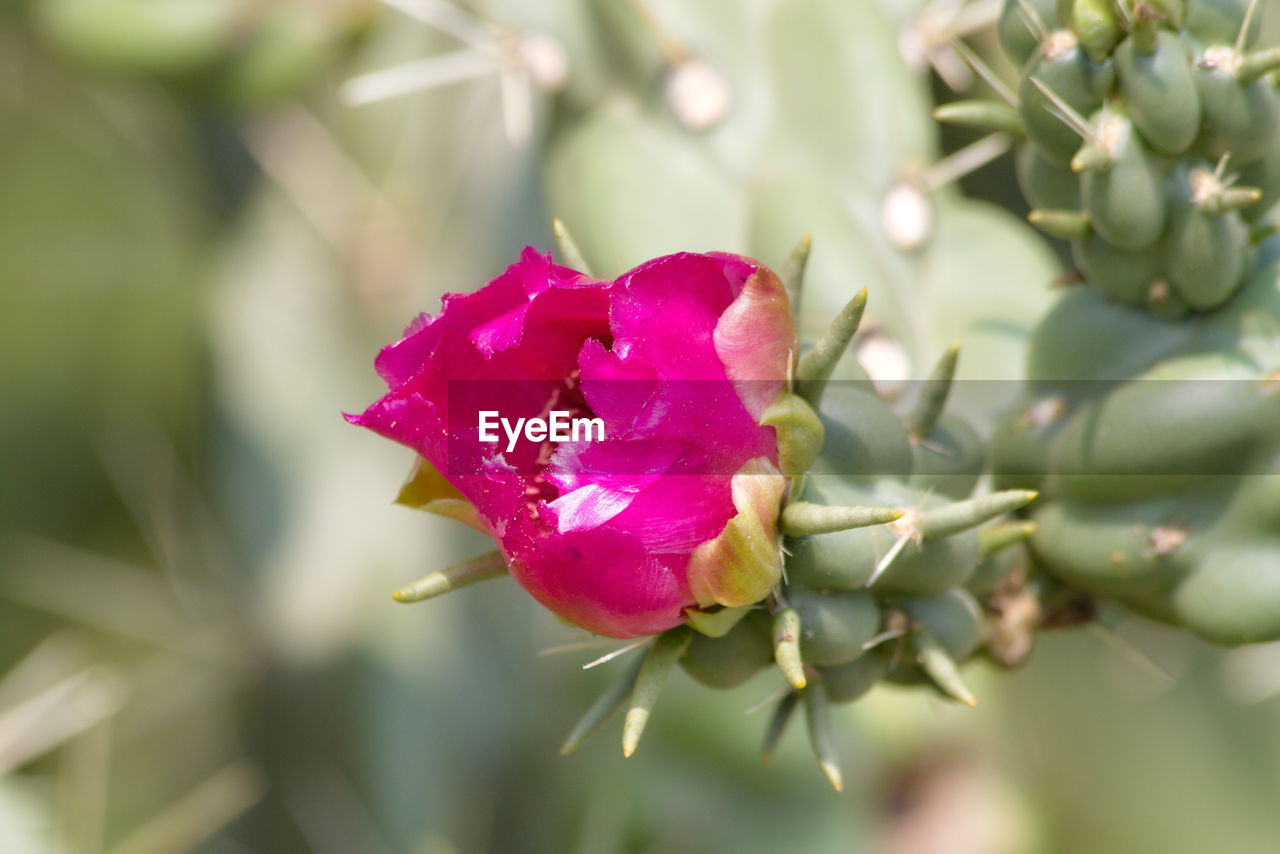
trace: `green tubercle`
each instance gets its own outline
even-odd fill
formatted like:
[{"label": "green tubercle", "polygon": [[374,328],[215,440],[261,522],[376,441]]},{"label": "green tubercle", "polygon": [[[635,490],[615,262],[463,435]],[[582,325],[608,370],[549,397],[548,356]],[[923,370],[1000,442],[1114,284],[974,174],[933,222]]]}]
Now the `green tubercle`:
[{"label": "green tubercle", "polygon": [[562,756],[571,754],[596,733],[621,709],[633,692],[644,659],[638,656],[630,667],[606,689],[604,693],[592,704],[578,721],[563,743],[559,751]]},{"label": "green tubercle", "polygon": [[924,382],[915,405],[904,423],[911,438],[917,442],[928,437],[934,430],[945,407],[957,368],[961,344],[955,341],[942,355],[928,378]]},{"label": "green tubercle", "polygon": [[563,221],[555,217],[552,222],[552,231],[561,259],[562,264],[590,276],[591,272],[582,253]]},{"label": "green tubercle", "polygon": [[798,690],[806,687],[807,681],[800,650],[801,625],[798,613],[793,608],[783,608],[774,615],[772,636],[775,659],[779,669],[789,685]]},{"label": "green tubercle", "polygon": [[832,735],[831,714],[827,697],[821,682],[816,682],[807,688],[803,692],[810,744],[821,769],[830,784],[837,792],[843,790],[843,780]]},{"label": "green tubercle", "polygon": [[761,757],[763,764],[769,764],[801,698],[801,694],[797,691],[788,691],[779,701],[770,719],[762,746]]},{"label": "green tubercle", "polygon": [[392,597],[400,603],[413,603],[436,597],[483,581],[507,575],[508,569],[504,556],[500,550],[494,550],[428,575],[410,585],[395,592]]},{"label": "green tubercle", "polygon": [[1000,101],[981,99],[951,102],[936,108],[932,114],[936,120],[946,123],[990,133],[1006,133],[1017,138],[1024,138],[1026,133],[1021,116],[1015,107]]},{"label": "green tubercle", "polygon": [[799,537],[819,535],[893,522],[905,515],[903,509],[892,507],[827,506],[803,501],[789,503],[784,509],[781,518],[783,532],[788,536]]},{"label": "green tubercle", "polygon": [[974,527],[1005,514],[1022,508],[1031,503],[1038,496],[1037,492],[1029,490],[1006,490],[963,501],[951,503],[920,512],[916,526],[923,540],[949,536]]},{"label": "green tubercle", "polygon": [[657,636],[643,658],[629,697],[622,738],[623,757],[630,757],[636,750],[654,706],[671,671],[694,637],[688,628],[680,627]]},{"label": "green tubercle", "polygon": [[796,370],[797,393],[808,402],[815,411],[821,411],[821,401],[827,383],[858,329],[866,306],[868,292],[864,287],[841,310],[815,345],[799,359]]}]

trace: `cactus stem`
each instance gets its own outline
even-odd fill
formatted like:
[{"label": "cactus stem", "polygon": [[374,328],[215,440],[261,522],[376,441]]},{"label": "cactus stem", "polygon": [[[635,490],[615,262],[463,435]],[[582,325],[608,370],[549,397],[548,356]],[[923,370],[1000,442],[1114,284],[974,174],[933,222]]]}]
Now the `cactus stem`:
[{"label": "cactus stem", "polygon": [[1059,210],[1045,210],[1037,209],[1028,213],[1028,221],[1038,228],[1051,236],[1066,240],[1078,240],[1086,238],[1092,229],[1088,214],[1079,211]]},{"label": "cactus stem", "polygon": [[771,762],[773,756],[800,699],[800,694],[795,691],[788,691],[779,701],[767,727],[761,753],[762,762],[767,765]]},{"label": "cactus stem", "polygon": [[986,99],[976,99],[951,102],[940,106],[933,111],[933,117],[937,120],[945,123],[992,132],[1004,133],[1020,138],[1025,137],[1025,129],[1020,115],[1015,108],[997,101]]},{"label": "cactus stem", "polygon": [[1012,145],[1013,139],[1005,133],[993,133],[974,142],[956,151],[927,168],[919,177],[920,181],[929,192],[933,192],[959,180],[984,166],[1007,152]]},{"label": "cactus stem", "polygon": [[563,264],[589,276],[593,275],[578,246],[563,221],[559,218],[553,218],[552,223],[553,235]]},{"label": "cactus stem", "polygon": [[838,792],[843,790],[843,781],[834,746],[828,701],[825,690],[821,683],[817,682],[803,692],[806,710],[806,718],[811,746],[823,773],[833,788]]},{"label": "cactus stem", "polygon": [[[947,42],[951,48],[957,52],[979,77],[991,87],[994,92],[1008,104],[1016,107],[1018,100],[1016,95],[991,68],[960,39],[954,38]],[[1019,121],[1018,127],[1022,126]]]},{"label": "cactus stem", "polygon": [[827,382],[857,331],[867,302],[867,291],[864,287],[850,300],[833,320],[818,342],[801,357],[796,367],[797,391],[816,412],[820,411],[821,398]]},{"label": "cactus stem", "polygon": [[1237,73],[1238,82],[1243,86],[1248,86],[1264,76],[1280,68],[1280,47],[1274,47],[1255,52],[1241,57]]},{"label": "cactus stem", "polygon": [[430,574],[392,594],[396,602],[413,603],[436,597],[467,586],[507,574],[508,570],[505,560],[500,550],[494,550]]},{"label": "cactus stem", "polygon": [[945,407],[955,376],[961,344],[955,341],[940,358],[929,377],[923,384],[919,397],[912,411],[904,421],[910,437],[918,443],[932,433]]},{"label": "cactus stem", "polygon": [[641,662],[628,702],[622,738],[623,757],[630,757],[636,750],[653,708],[672,669],[691,641],[692,633],[685,626],[668,631],[657,637]]},{"label": "cactus stem", "polygon": [[1055,107],[1056,111],[1051,110],[1056,117],[1079,135],[1085,142],[1098,145],[1094,138],[1094,133],[1087,120],[1074,109],[1059,95],[1037,77],[1033,76],[1029,80]]},{"label": "cactus stem", "polygon": [[787,536],[795,537],[812,536],[889,523],[898,520],[904,515],[904,511],[895,507],[830,506],[801,501],[788,503],[782,512],[781,525]]},{"label": "cactus stem", "polygon": [[997,553],[1019,542],[1024,541],[1032,536],[1036,529],[1036,523],[1029,521],[1013,521],[999,523],[983,529],[979,532],[980,550],[981,557],[985,558]]},{"label": "cactus stem", "polygon": [[805,688],[807,681],[800,650],[801,625],[798,613],[793,608],[783,608],[774,615],[772,636],[775,659],[779,669],[789,685],[798,690]]},{"label": "cactus stem", "polygon": [[1007,490],[949,504],[919,513],[918,530],[921,538],[926,540],[951,535],[977,526],[989,520],[1024,507],[1036,498],[1039,493],[1029,490]]},{"label": "cactus stem", "polygon": [[597,732],[616,714],[632,693],[644,659],[637,659],[630,668],[611,684],[587,710],[575,725],[560,748],[560,755],[569,755]]}]

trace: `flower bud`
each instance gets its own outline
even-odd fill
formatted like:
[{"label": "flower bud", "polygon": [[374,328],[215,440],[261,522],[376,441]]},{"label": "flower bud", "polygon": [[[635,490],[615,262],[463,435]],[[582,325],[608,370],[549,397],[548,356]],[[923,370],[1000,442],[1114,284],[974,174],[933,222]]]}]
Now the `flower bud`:
[{"label": "flower bud", "polygon": [[[497,539],[512,576],[548,609],[585,629],[616,638],[657,634],[685,622],[688,609],[750,605],[766,597],[782,576],[778,518],[787,489],[775,428],[766,417],[784,396],[797,342],[786,292],[775,274],[753,261],[733,255],[683,253],[655,259],[611,281],[595,279],[529,249],[507,272],[473,294],[447,295],[439,315],[416,320],[402,340],[382,350],[375,364],[391,391],[351,421],[411,447],[421,457],[400,501],[467,522]],[[561,411],[589,423],[585,435],[555,433]]]}]

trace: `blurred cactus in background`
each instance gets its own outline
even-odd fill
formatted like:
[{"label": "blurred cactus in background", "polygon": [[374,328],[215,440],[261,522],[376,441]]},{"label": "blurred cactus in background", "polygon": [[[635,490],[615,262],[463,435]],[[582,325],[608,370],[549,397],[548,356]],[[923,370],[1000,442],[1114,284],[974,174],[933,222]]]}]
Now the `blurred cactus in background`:
[{"label": "blurred cactus in background", "polygon": [[[1273,806],[1280,793],[1280,651],[1269,642],[1221,652],[1190,635],[1230,645],[1277,638],[1277,317],[1275,46],[1280,18],[1264,3],[753,0],[345,1],[10,0],[0,4],[0,386],[9,402],[0,424],[0,850],[36,852],[810,851],[1266,851],[1280,832]],[[677,250],[741,252],[781,270],[798,240],[812,236],[798,313],[801,341],[812,345],[864,287],[866,310],[821,402],[830,454],[864,453],[868,474],[808,477],[806,503],[902,505],[928,512],[1000,490],[1040,490],[1023,517],[915,543],[884,526],[793,538],[786,601],[800,624],[796,645],[836,707],[784,693],[769,615],[755,611],[722,638],[695,637],[664,689],[641,750],[623,763],[611,738],[555,755],[580,712],[640,657],[577,667],[607,652],[500,582],[409,610],[386,595],[417,576],[486,549],[481,536],[388,504],[410,459],[340,421],[378,392],[369,358],[442,293],[487,281],[523,244],[552,247],[551,218],[561,218],[598,276]],[[822,758],[843,764],[845,795],[829,791],[798,732],[776,741],[767,769],[752,749],[790,713],[807,718]],[[1014,182],[1078,273],[1065,276],[1051,246],[1020,220]],[[861,585],[899,541],[900,576]],[[920,682],[972,694],[979,707],[940,702]],[[915,406],[920,388],[947,389],[945,409]],[[993,478],[963,475],[987,458]]]},{"label": "blurred cactus in background", "polygon": [[[1237,644],[1280,639],[1280,530],[1275,513],[1280,426],[1280,289],[1266,216],[1278,198],[1267,176],[1280,156],[1280,99],[1272,72],[1280,63],[1280,52],[1259,46],[1264,4],[1256,2],[1034,4],[1010,0],[1003,8],[1001,35],[1007,53],[1023,64],[1012,123],[1027,139],[1019,156],[1020,178],[1040,227],[1067,239],[1084,284],[1091,286],[1063,298],[1041,323],[1031,343],[1028,393],[996,436],[995,469],[999,482],[1045,489],[1050,497],[1032,513],[1037,529],[1031,542],[1038,563],[1060,579],[1220,643]],[[939,109],[943,118],[1006,115],[1000,103],[968,102]]]},{"label": "blurred cactus in background", "polygon": [[301,92],[368,27],[378,6],[369,0],[342,0],[313,4],[288,0],[255,3],[244,0],[50,0],[30,3],[31,24],[51,47],[86,69],[172,87],[183,96],[236,109],[266,106]]}]

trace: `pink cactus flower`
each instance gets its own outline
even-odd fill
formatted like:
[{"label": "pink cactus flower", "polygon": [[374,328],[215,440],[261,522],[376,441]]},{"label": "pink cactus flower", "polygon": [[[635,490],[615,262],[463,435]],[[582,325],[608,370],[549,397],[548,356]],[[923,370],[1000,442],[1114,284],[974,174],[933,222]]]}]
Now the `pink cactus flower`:
[{"label": "pink cactus flower", "polygon": [[[784,289],[771,271],[751,260],[733,255],[681,253],[654,259],[611,281],[590,278],[528,248],[510,269],[474,293],[446,295],[437,317],[419,316],[400,341],[382,349],[374,365],[391,390],[362,414],[347,419],[416,450],[421,459],[401,500],[461,518],[498,540],[512,576],[550,611],[592,632],[620,638],[655,634],[684,622],[687,609],[757,602],[775,584],[782,565],[742,566],[743,535],[776,550],[776,521],[784,490],[774,429],[759,423],[764,410],[786,390],[787,367],[797,342]],[[479,422],[486,411],[513,423],[557,411],[602,421],[604,434],[561,441],[498,432],[498,441],[484,441]],[[749,525],[728,543],[733,520]]]}]

